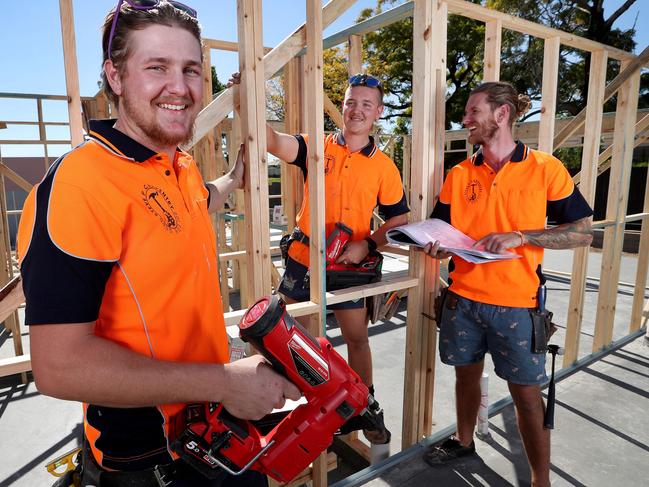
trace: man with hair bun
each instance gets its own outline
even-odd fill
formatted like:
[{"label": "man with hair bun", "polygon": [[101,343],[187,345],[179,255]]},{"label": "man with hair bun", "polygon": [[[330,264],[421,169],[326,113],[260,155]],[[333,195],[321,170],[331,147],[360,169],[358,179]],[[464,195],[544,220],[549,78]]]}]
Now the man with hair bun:
[{"label": "man with hair bun", "polygon": [[[453,257],[449,264],[449,288],[437,320],[440,327],[440,354],[442,362],[455,366],[457,429],[456,434],[428,450],[424,458],[431,465],[442,465],[457,458],[476,454],[473,436],[481,397],[480,384],[486,351],[491,354],[496,374],[506,380],[515,405],[519,429],[531,470],[531,485],[549,486],[550,432],[543,425],[544,409],[540,385],[547,379],[545,371],[545,353],[533,353],[532,324],[531,311],[538,307],[537,297],[540,286],[544,281],[541,269],[544,248],[565,249],[589,245],[592,239],[591,210],[560,161],[551,155],[531,148],[512,137],[513,122],[529,109],[529,98],[519,95],[509,83],[489,82],[478,86],[469,97],[462,122],[468,130],[468,141],[481,147],[476,153],[449,171],[431,217],[442,219],[476,240],[476,247],[495,253],[515,252],[520,258],[478,265]],[[423,250],[431,257],[441,259],[451,256],[441,250],[438,242],[430,242]],[[546,217],[554,226],[546,228]]]}]

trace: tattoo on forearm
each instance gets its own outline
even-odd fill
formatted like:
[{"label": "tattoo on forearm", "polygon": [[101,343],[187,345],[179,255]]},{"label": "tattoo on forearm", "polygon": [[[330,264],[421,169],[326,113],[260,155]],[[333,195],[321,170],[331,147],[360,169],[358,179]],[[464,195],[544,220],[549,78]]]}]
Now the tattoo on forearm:
[{"label": "tattoo on forearm", "polygon": [[560,225],[556,227],[542,230],[538,230],[524,231],[526,243],[537,246],[550,249],[567,249],[590,245],[592,238],[592,230],[588,218],[569,223]]}]

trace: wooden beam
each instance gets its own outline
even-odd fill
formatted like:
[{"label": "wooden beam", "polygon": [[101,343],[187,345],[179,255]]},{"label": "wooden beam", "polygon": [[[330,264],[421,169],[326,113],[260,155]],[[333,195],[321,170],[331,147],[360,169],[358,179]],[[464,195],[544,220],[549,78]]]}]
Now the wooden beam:
[{"label": "wooden beam", "polygon": [[604,243],[602,251],[602,259],[601,276],[607,276],[606,280],[602,281],[599,289],[596,319],[592,351],[598,351],[611,343],[613,334],[619,275],[624,233],[624,223],[627,207],[629,183],[633,156],[633,131],[626,128],[633,126],[638,102],[640,73],[637,69],[622,86],[618,92],[616,122],[607,206],[606,218],[614,220],[616,224],[604,230]]},{"label": "wooden beam", "polygon": [[382,28],[404,19],[412,17],[413,7],[413,2],[410,1],[374,16],[335,33],[329,36],[323,40],[324,49],[334,47],[348,41],[351,35],[361,35],[376,31]]},{"label": "wooden beam", "polygon": [[351,35],[349,38],[348,61],[348,74],[351,76],[362,72],[362,63],[363,59],[362,52],[362,36],[358,35]]},{"label": "wooden beam", "polygon": [[[310,300],[320,305],[317,313],[309,316],[309,329],[314,336],[324,335],[326,302],[325,291],[325,196],[324,173],[324,120],[322,115],[324,107],[322,34],[323,30],[322,0],[306,0],[306,53],[304,57],[305,78],[304,88],[310,99],[309,112],[306,118],[306,126],[309,137],[307,152],[310,228],[310,263],[309,267],[310,277]],[[326,451],[313,461],[312,480],[314,487],[323,487],[327,485]]]},{"label": "wooden beam", "polygon": [[323,100],[324,106],[324,110],[329,116],[338,128],[343,129],[343,118],[342,114],[335,105],[325,93]]},{"label": "wooden beam", "polygon": [[[629,326],[629,333],[633,333],[641,328],[643,321],[643,311],[645,300],[644,296],[649,266],[649,220],[645,219],[642,223],[642,228],[640,238],[635,284],[631,315]],[[645,186],[645,192],[643,208],[643,213],[649,213],[649,172],[648,170]]]},{"label": "wooden beam", "polygon": [[79,88],[78,69],[76,53],[76,44],[75,39],[72,0],[59,0],[61,26],[62,34],[67,97],[68,99],[68,109],[70,124],[70,134],[73,147],[83,142],[83,130],[81,101]]},{"label": "wooden beam", "polygon": [[[411,167],[410,199],[410,217],[414,222],[427,218],[430,175],[432,171],[434,154],[431,148],[433,136],[434,114],[431,108],[434,98],[435,77],[432,54],[433,50],[433,41],[438,39],[433,25],[435,8],[432,1],[424,0],[415,0],[413,18],[413,85],[412,108],[412,159],[418,162]],[[407,305],[407,319],[405,353],[402,441],[403,450],[420,440],[424,413],[420,409],[420,397],[424,375],[422,370],[422,341],[424,324],[421,313],[424,305],[425,257],[422,253],[411,250],[409,258],[409,276],[421,284],[410,290]]]},{"label": "wooden beam", "polygon": [[499,81],[500,77],[501,46],[502,40],[502,21],[498,19],[486,21],[485,32],[484,61],[483,70],[483,81]]},{"label": "wooden beam", "polygon": [[409,289],[419,285],[419,280],[408,276],[398,276],[392,277],[390,274],[389,277],[385,276],[381,281],[365,285],[334,291],[330,291],[326,293],[327,305],[335,304],[386,293],[398,290]]},{"label": "wooden beam", "polygon": [[[306,127],[309,139],[307,156],[309,195],[310,231],[310,291],[311,301],[323,305],[321,318],[324,317],[325,295],[324,247],[326,238],[325,229],[324,146],[324,127],[321,115],[324,106],[322,60],[323,51],[322,46],[322,14],[317,0],[307,0],[307,13],[306,36],[307,52],[304,58],[305,78],[304,88],[310,99],[309,113],[306,119]],[[323,332],[319,326],[315,333],[320,336]]]},{"label": "wooden beam", "polygon": [[0,162],[0,173],[9,179],[22,189],[27,192],[31,191],[33,185],[27,181],[23,178],[17,173],[3,163]]},{"label": "wooden beam", "polygon": [[[203,45],[209,50],[213,49],[218,50],[230,52],[239,52],[239,44],[236,42],[221,40],[203,38]],[[265,53],[270,52],[273,48],[263,47]]]},{"label": "wooden beam", "polygon": [[[194,153],[202,176],[205,181],[213,181],[217,176],[215,151],[216,153],[214,130],[212,130],[194,147]],[[211,53],[209,48],[203,47],[203,95],[202,100],[203,106],[207,105],[212,101]]]},{"label": "wooden beam", "polygon": [[22,287],[21,276],[16,274],[7,284],[6,283],[0,291],[0,323],[6,319],[24,303],[25,299]]},{"label": "wooden beam", "polygon": [[[612,97],[624,83],[627,80],[633,75],[645,64],[649,61],[649,46],[647,46],[640,55],[625,63],[621,67],[620,72],[607,86],[604,95],[604,103]],[[573,118],[572,122],[563,128],[560,133],[555,136],[554,143],[554,147],[558,148],[577,130],[585,123],[586,117],[586,108]],[[609,57],[612,57],[610,51],[608,53]]]},{"label": "wooden beam", "polygon": [[13,357],[0,359],[0,377],[4,377],[7,376],[21,373],[25,373],[31,371],[31,359],[29,354]]},{"label": "wooden beam", "polygon": [[239,62],[242,81],[240,87],[240,108],[242,135],[246,148],[246,154],[249,161],[255,161],[255,165],[250,165],[246,175],[245,196],[246,216],[245,223],[247,259],[251,292],[246,302],[241,302],[244,307],[250,306],[254,300],[271,292],[270,256],[268,232],[269,226],[267,155],[266,146],[265,101],[265,87],[261,23],[262,9],[261,0],[238,0],[237,4],[239,41]]},{"label": "wooden beam", "polygon": [[484,22],[492,20],[501,20],[503,28],[545,39],[559,36],[562,44],[590,52],[603,49],[607,50],[609,57],[622,60],[632,60],[635,56],[631,53],[556,29],[552,28],[492,9],[487,8],[464,0],[446,0],[449,12]]},{"label": "wooden beam", "polygon": [[[647,114],[635,124],[634,130],[635,138],[633,145],[634,148],[644,143],[649,137],[649,114]],[[611,144],[598,156],[597,175],[599,176],[610,168],[610,160],[613,148],[613,144]],[[581,171],[573,176],[573,182],[576,184],[580,184],[581,180]]]},{"label": "wooden beam", "polygon": [[[592,53],[591,59],[587,105],[587,119],[592,121],[585,128],[581,167],[584,178],[584,184],[580,189],[584,197],[591,207],[594,205],[596,180],[597,176],[593,162],[598,156],[600,144],[602,113],[602,108],[606,81],[607,55],[603,50]],[[572,273],[564,348],[563,367],[571,366],[578,358],[586,284],[589,247],[576,248],[573,255]]]},{"label": "wooden beam", "polygon": [[542,83],[542,99],[538,146],[539,150],[552,154],[553,150],[554,125],[556,114],[558,78],[559,70],[560,39],[557,37],[545,39],[544,46],[544,53]]},{"label": "wooden beam", "polygon": [[[431,147],[433,159],[429,161],[428,171],[430,180],[426,202],[426,219],[439,198],[443,181],[444,171],[446,76],[447,35],[448,13],[447,4],[441,1],[433,6],[433,17],[432,30],[439,38],[433,44],[431,52],[432,59],[431,64],[433,76],[433,88],[431,109],[431,119],[434,123],[430,135],[432,139]],[[437,343],[437,333],[436,326],[429,320],[422,317],[423,323],[422,343],[424,347],[422,351],[423,390],[419,397],[420,409],[423,413],[423,419],[420,423],[419,437],[430,435],[432,431],[434,386]],[[434,315],[434,300],[439,292],[440,282],[440,260],[426,258],[424,280],[420,285],[426,290],[423,294],[423,309],[429,315]]]},{"label": "wooden beam", "polygon": [[[199,113],[195,124],[196,128],[193,138],[183,147],[187,149],[191,148],[217,124],[233,110],[233,91],[231,87],[224,91]],[[306,28],[304,24],[263,57],[263,68],[265,79],[270,79],[278,71],[305,46],[306,38]],[[322,8],[323,29],[328,26],[353,4],[356,0],[332,0]]]}]

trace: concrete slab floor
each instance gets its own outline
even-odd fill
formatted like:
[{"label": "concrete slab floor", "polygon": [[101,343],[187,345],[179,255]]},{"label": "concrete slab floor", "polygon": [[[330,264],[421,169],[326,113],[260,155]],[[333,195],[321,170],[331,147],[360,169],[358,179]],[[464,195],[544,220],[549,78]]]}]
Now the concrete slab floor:
[{"label": "concrete slab floor", "polygon": [[[551,479],[553,486],[646,486],[649,455],[649,423],[645,419],[649,408],[649,349],[641,337],[628,345],[561,381],[558,388],[555,415],[555,429],[552,434]],[[513,405],[489,419],[492,440],[488,443],[476,440],[477,456],[461,460],[447,467],[431,468],[422,459],[423,447],[415,454],[369,482],[356,484],[377,487],[390,486],[415,487],[433,485],[454,486],[529,486],[529,469],[517,429]]]},{"label": "concrete slab floor", "polygon": [[[52,485],[54,479],[43,467],[48,461],[77,445],[81,429],[81,406],[77,403],[56,400],[39,394],[32,383],[21,385],[18,376],[0,379],[0,487]],[[590,452],[582,447],[584,442],[590,447],[590,433],[576,428],[567,440],[557,440],[559,434],[577,427],[584,416],[569,411],[569,407],[601,422],[601,428],[610,426],[615,431],[621,428],[628,439],[619,440],[624,447],[631,440],[647,456],[647,436],[639,437],[616,422],[626,418],[640,425],[649,409],[647,401],[643,402],[644,412],[631,414],[631,409],[641,394],[632,392],[620,406],[616,402],[621,394],[603,389],[597,399],[581,397],[588,404],[564,399],[564,390],[573,388],[570,381],[576,381],[580,373],[557,384],[558,405],[553,459],[561,457],[560,468],[583,483],[557,485],[605,485],[584,481],[588,477],[575,476],[573,472],[591,467]],[[369,330],[374,359],[375,383],[378,399],[385,411],[386,423],[393,434],[391,454],[400,452],[403,402],[403,387],[406,319],[405,302],[390,322],[373,324]],[[483,471],[488,480],[474,480],[470,473],[475,465],[460,471],[451,478],[468,478],[470,485],[524,485],[527,465],[519,443],[518,450],[512,411],[505,411],[491,419],[495,441],[493,452],[479,445],[478,449],[483,462],[494,472]],[[435,399],[433,407],[434,433],[455,422],[453,383],[453,369],[440,363],[438,357],[436,368]],[[629,390],[648,391],[649,361],[646,348],[636,346],[643,341],[637,339],[628,355],[632,359],[610,366],[612,371],[628,371],[629,377],[610,376],[619,381],[629,380]],[[548,305],[555,313],[555,321],[561,326],[552,342],[563,343],[570,285],[566,278],[554,277],[548,283]],[[597,300],[597,281],[589,281],[581,338],[580,357],[590,353]],[[622,286],[618,295],[614,333],[614,340],[627,334],[633,289]],[[571,272],[572,251],[546,251],[545,268]],[[488,356],[484,368],[490,373],[490,403],[508,396],[506,384],[493,374]],[[341,354],[346,355],[345,346],[334,318],[329,316],[327,322],[327,335]],[[635,282],[636,256],[623,255],[620,281]],[[593,251],[590,255],[588,276],[599,277],[601,254]],[[12,339],[5,334],[0,334],[0,357],[13,355]],[[404,257],[395,256],[385,260],[388,270],[398,270],[404,266]],[[611,412],[612,418],[601,418],[583,407],[596,405]],[[500,467],[486,458],[487,453],[510,459],[513,463]],[[358,466],[351,470],[340,469],[330,476],[331,483],[357,470]],[[618,450],[611,450],[609,462],[618,464]],[[453,485],[438,477],[433,481],[440,485]],[[28,351],[27,330],[23,327],[21,331]],[[608,437],[601,447],[606,452],[612,439]],[[602,360],[602,365],[618,357],[613,355]],[[497,484],[497,476],[505,478],[508,483]],[[637,463],[638,468],[648,465],[646,460]],[[622,485],[642,485],[632,481]],[[569,457],[576,465],[566,463]],[[557,481],[564,478],[556,473]],[[601,375],[605,371],[594,368]],[[607,379],[599,378],[600,382],[606,383]],[[429,485],[423,483],[402,485]]]}]

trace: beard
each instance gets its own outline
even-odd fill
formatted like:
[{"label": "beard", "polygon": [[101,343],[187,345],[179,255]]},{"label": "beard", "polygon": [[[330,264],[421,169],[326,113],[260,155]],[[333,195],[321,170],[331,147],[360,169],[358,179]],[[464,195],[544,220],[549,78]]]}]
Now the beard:
[{"label": "beard", "polygon": [[498,130],[498,125],[495,120],[496,119],[491,119],[479,124],[472,134],[470,134],[468,139],[471,144],[476,145],[484,145],[492,140]]},{"label": "beard", "polygon": [[[120,100],[119,110],[128,116],[151,141],[160,146],[180,146],[192,139],[197,112],[192,116],[189,122],[187,129],[182,132],[166,130],[158,121],[155,116],[147,117],[138,107],[138,102],[134,102],[131,97],[125,94]],[[150,103],[154,113],[158,103],[165,103],[165,101],[156,99]],[[183,100],[182,104],[186,104],[188,110],[192,104],[190,100]]]}]

